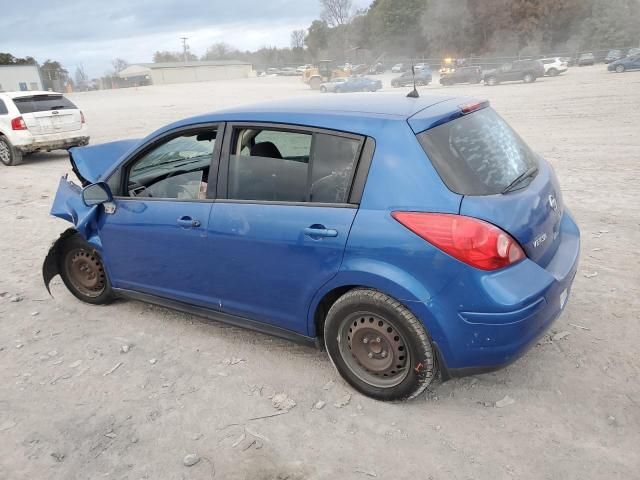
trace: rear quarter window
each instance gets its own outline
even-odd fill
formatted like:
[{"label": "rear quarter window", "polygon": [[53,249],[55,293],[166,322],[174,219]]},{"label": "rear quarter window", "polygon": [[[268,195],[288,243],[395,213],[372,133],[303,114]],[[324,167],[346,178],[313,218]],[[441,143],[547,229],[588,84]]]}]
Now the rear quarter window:
[{"label": "rear quarter window", "polygon": [[37,96],[13,98],[13,100],[20,113],[24,114],[45,111],[69,109],[77,109],[76,105],[62,95],[35,95]]},{"label": "rear quarter window", "polygon": [[419,141],[440,176],[449,189],[456,193],[464,195],[490,195],[500,193],[524,172],[538,164],[535,154],[509,125],[492,108],[486,108],[418,134]]},{"label": "rear quarter window", "polygon": [[2,99],[0,99],[0,115],[4,115],[8,114],[8,110],[6,106],[6,105]]}]

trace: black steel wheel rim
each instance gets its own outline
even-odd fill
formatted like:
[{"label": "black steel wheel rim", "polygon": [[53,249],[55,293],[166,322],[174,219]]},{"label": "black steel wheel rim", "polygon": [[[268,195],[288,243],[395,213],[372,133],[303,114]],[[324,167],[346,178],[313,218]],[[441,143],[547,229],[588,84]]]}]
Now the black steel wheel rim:
[{"label": "black steel wheel rim", "polygon": [[344,319],[340,327],[338,339],[339,351],[343,361],[352,373],[360,380],[372,386],[380,388],[390,388],[399,385],[407,377],[411,363],[410,353],[406,339],[393,322],[386,318],[371,312],[362,311],[351,314]]},{"label": "black steel wheel rim", "polygon": [[69,251],[66,255],[64,267],[68,278],[74,288],[83,295],[93,298],[99,297],[105,291],[106,285],[106,278],[103,265],[101,259],[93,252],[89,250],[81,248],[77,248]]}]

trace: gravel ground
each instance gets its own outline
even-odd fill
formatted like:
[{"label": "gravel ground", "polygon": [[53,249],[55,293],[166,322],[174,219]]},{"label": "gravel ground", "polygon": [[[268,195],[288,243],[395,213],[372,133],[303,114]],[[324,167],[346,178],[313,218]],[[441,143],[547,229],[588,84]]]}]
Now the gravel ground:
[{"label": "gravel ground", "polygon": [[[385,404],[360,396],[342,382],[323,353],[280,340],[133,301],[120,301],[106,307],[91,307],[72,298],[57,277],[49,297],[41,281],[40,267],[50,244],[68,224],[47,214],[60,176],[70,169],[64,152],[33,155],[22,166],[0,170],[0,479],[323,479],[327,478],[444,479],[623,479],[640,478],[640,261],[634,247],[640,244],[640,73],[608,74],[600,66],[572,69],[566,75],[526,85],[424,87],[422,93],[463,93],[487,98],[530,144],[553,163],[562,184],[565,201],[576,216],[584,237],[581,264],[567,309],[544,338],[519,361],[499,372],[435,384],[417,400],[401,404]],[[257,78],[242,81],[147,87],[71,95],[88,116],[93,143],[141,136],[170,121],[224,106],[270,98],[317,94],[293,78]]]}]

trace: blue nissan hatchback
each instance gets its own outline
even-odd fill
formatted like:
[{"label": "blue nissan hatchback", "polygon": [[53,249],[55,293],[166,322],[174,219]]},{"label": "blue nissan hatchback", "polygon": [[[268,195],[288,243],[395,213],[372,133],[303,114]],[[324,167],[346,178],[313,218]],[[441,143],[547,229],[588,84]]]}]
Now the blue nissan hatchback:
[{"label": "blue nissan hatchback", "polygon": [[71,162],[83,188],[63,177],[50,213],[75,224],[54,243],[42,267],[46,286],[57,273],[76,298],[99,305],[118,297],[137,299],[325,347],[338,372],[357,390],[378,400],[412,399],[427,387],[438,371],[445,378],[500,368],[514,360],[543,333],[564,309],[579,260],[579,229],[565,206],[553,168],[524,142],[486,102],[457,97],[408,98],[391,94],[351,94],[338,97],[315,96],[230,109],[177,122],[141,139],[71,149]]}]

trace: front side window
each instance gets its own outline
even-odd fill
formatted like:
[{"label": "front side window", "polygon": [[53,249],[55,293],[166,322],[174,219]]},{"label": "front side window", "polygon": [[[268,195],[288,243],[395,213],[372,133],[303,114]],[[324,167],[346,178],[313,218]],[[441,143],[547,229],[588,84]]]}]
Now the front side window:
[{"label": "front side window", "polygon": [[229,160],[228,199],[285,202],[347,203],[361,145],[361,139],[316,132],[290,131],[272,129],[238,128],[233,133],[233,145]]},{"label": "front side window", "polygon": [[128,194],[132,197],[161,198],[165,199],[194,200],[206,198],[208,176],[216,139],[216,129],[184,134],[170,139],[153,148],[133,163],[129,170],[128,183]]}]

